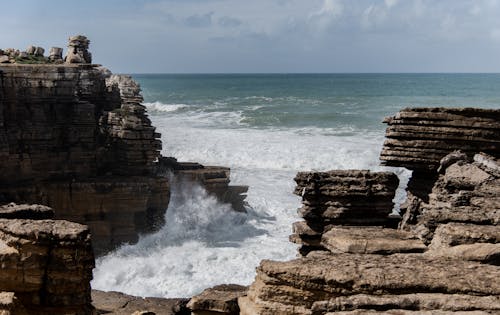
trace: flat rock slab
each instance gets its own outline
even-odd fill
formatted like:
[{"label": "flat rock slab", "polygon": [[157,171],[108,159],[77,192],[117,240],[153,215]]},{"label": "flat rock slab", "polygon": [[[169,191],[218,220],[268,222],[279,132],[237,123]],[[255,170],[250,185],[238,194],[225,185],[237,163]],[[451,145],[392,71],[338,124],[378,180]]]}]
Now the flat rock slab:
[{"label": "flat rock slab", "polygon": [[257,276],[266,284],[274,285],[279,284],[299,288],[303,290],[323,291],[329,294],[344,295],[363,294],[376,292],[380,294],[399,294],[407,292],[459,294],[484,295],[500,295],[500,268],[496,266],[486,265],[474,262],[444,259],[429,259],[420,254],[398,254],[386,256],[378,255],[338,254],[333,255],[319,254],[311,254],[307,257],[285,262],[279,262],[267,260],[262,261],[257,270]]},{"label": "flat rock slab", "polygon": [[175,299],[153,298],[145,298],[128,295],[118,292],[107,292],[96,290],[92,290],[92,303],[97,310],[97,314],[116,315],[146,314],[163,315],[188,315],[191,313],[183,307],[187,303],[188,299]]},{"label": "flat rock slab", "polygon": [[322,235],[321,245],[333,253],[373,254],[382,254],[407,253],[414,252],[412,253],[423,252],[427,248],[424,243],[415,236],[408,232],[393,229],[376,227],[336,227]]},{"label": "flat rock slab", "polygon": [[0,205],[0,218],[5,219],[32,219],[36,220],[43,219],[52,219],[54,216],[54,212],[52,208],[42,205],[22,204],[8,203],[10,204]]},{"label": "flat rock slab", "polygon": [[377,309],[379,311],[389,311],[395,309],[405,310],[434,311],[462,312],[480,310],[486,310],[500,312],[500,296],[476,296],[455,294],[423,293],[417,293],[415,294],[387,295],[368,295],[364,294],[349,296],[344,296],[331,299],[328,301],[322,301],[314,303],[312,310],[314,314],[318,313],[348,311]]},{"label": "flat rock slab", "polygon": [[238,298],[246,295],[247,293],[248,287],[234,284],[228,284],[226,285],[219,285],[205,290],[200,294],[192,298],[187,305],[188,308],[192,310],[193,314],[207,314],[211,312],[220,314],[237,315],[239,314]]},{"label": "flat rock slab", "polygon": [[430,247],[431,249],[435,249],[465,244],[482,243],[500,243],[500,226],[490,225],[481,225],[458,223],[449,223],[438,226],[434,234]]},{"label": "flat rock slab", "polygon": [[89,236],[89,231],[88,227],[84,225],[63,220],[31,220],[15,219],[11,220],[7,219],[0,219],[0,235],[1,233],[25,239],[34,240],[38,242],[45,240],[51,241],[55,238],[60,241],[85,241]]}]

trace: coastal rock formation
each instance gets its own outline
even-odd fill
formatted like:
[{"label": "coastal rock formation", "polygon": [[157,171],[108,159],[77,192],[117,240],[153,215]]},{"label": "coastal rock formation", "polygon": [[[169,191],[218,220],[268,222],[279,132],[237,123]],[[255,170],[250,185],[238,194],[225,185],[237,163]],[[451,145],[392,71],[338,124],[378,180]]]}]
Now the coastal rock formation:
[{"label": "coastal rock formation", "polygon": [[73,36],[69,38],[68,51],[64,61],[67,63],[83,63],[92,64],[92,55],[88,50],[90,42],[87,37],[80,35],[76,35],[78,36]]},{"label": "coastal rock formation", "polygon": [[[311,247],[306,251],[301,251],[308,256],[287,262],[263,261],[258,268],[255,281],[250,287],[247,296],[239,298],[240,315],[281,314],[321,315],[330,314],[500,314],[500,226],[500,164],[497,146],[499,142],[498,123],[500,112],[465,109],[417,109],[404,111],[390,121],[388,136],[418,139],[396,149],[388,147],[399,142],[388,139],[381,157],[393,165],[406,166],[414,171],[408,189],[408,199],[399,230],[380,226],[382,216],[370,216],[375,210],[365,210],[361,226],[353,226],[357,223],[321,215],[312,220],[308,213],[322,213],[339,208],[339,199],[350,197],[353,204],[371,195],[372,187],[387,194],[396,188],[381,177],[374,176],[371,186],[349,176],[337,176],[353,170],[298,174],[295,193],[304,196],[302,212],[306,221],[295,223],[292,240]],[[435,136],[446,142],[449,136],[451,140],[448,146],[436,144]],[[365,208],[369,209],[369,202],[365,202]],[[386,215],[390,209],[386,203]],[[317,231],[311,227],[320,225]]]},{"label": "coastal rock formation", "polygon": [[389,215],[392,211],[393,205],[393,200],[399,181],[395,174],[387,172],[376,172],[352,170],[338,170],[327,172],[299,172],[295,178],[297,184],[294,193],[302,197],[303,205],[298,214],[303,217],[305,221],[294,223],[293,228],[293,235],[289,238],[293,242],[302,245],[299,251],[303,256],[313,250],[323,250],[325,246],[321,243],[322,235],[337,225],[365,226],[370,225],[377,225],[381,226],[389,224]]},{"label": "coastal rock formation", "polygon": [[[257,271],[256,281],[251,286],[247,297],[240,298],[241,315],[270,314],[323,314],[340,311],[370,310],[385,311],[392,310],[425,311],[442,310],[442,304],[447,304],[448,311],[473,311],[478,309],[488,312],[500,312],[500,283],[496,280],[500,275],[500,269],[495,266],[457,260],[434,260],[426,258],[420,254],[372,255],[348,254],[325,254],[315,253],[310,256],[287,262],[263,261]],[[470,303],[450,303],[450,299],[455,300],[470,301]]]},{"label": "coastal rock formation", "polygon": [[97,314],[118,315],[190,315],[191,313],[185,306],[189,299],[174,299],[152,298],[153,297],[145,298],[127,295],[119,292],[107,292],[95,290],[92,291],[91,295],[93,304],[97,310]]},{"label": "coastal rock formation", "polygon": [[237,299],[247,294],[248,287],[234,284],[227,284],[225,285],[219,285],[205,290],[201,293],[190,300],[187,306],[191,311],[191,315],[238,315],[240,312]]},{"label": "coastal rock formation", "polygon": [[209,194],[213,195],[221,202],[230,204],[235,211],[242,212],[246,212],[245,207],[247,204],[245,201],[248,186],[241,186],[229,185],[230,181],[230,169],[226,167],[214,166],[204,166],[198,163],[186,162],[178,162],[177,159],[170,157],[160,157],[157,170],[160,174],[172,176],[173,181],[172,185],[179,185],[178,189],[183,190],[185,185],[192,185],[194,182],[204,188]]},{"label": "coastal rock formation", "polygon": [[142,106],[139,86],[128,77],[110,77],[109,71],[90,64],[84,49],[88,49],[88,39],[78,36],[71,39],[70,46],[85,59],[84,64],[0,64],[0,159],[0,201],[47,205],[55,210],[55,218],[89,224],[93,237],[93,244],[97,254],[103,253],[124,242],[136,242],[139,233],[155,231],[164,223],[164,216],[169,200],[169,186],[167,177],[156,175],[154,162],[159,155],[161,143]]},{"label": "coastal rock formation", "polygon": [[59,220],[0,219],[0,293],[0,310],[5,309],[12,314],[37,314],[41,315],[58,314],[93,314],[90,292],[90,282],[94,265],[94,258],[90,240],[89,229],[85,226],[75,223]]}]

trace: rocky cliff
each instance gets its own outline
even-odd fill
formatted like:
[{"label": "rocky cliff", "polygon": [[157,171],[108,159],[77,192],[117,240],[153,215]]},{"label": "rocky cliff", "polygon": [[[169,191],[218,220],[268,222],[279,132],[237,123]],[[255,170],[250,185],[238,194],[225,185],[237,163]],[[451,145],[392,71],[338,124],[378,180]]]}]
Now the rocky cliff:
[{"label": "rocky cliff", "polygon": [[[414,171],[413,184],[408,187],[408,198],[399,229],[389,228],[382,220],[391,211],[390,196],[394,196],[395,186],[390,174],[355,171],[335,171],[320,173],[299,173],[296,178],[297,187],[295,192],[303,197],[303,207],[299,212],[306,220],[295,224],[292,240],[302,244],[302,258],[287,262],[263,261],[257,269],[256,281],[250,286],[247,296],[239,298],[240,314],[476,314],[500,314],[500,226],[500,166],[498,146],[500,139],[500,110],[444,109],[407,109],[389,120],[388,137],[381,157],[387,165],[408,167]],[[354,221],[349,219],[349,212],[359,209]]]},{"label": "rocky cliff", "polygon": [[135,242],[140,232],[152,231],[163,223],[163,217],[168,205],[169,191],[167,178],[154,175],[153,164],[158,155],[161,143],[139,100],[130,96],[127,89],[134,82],[129,78],[111,77],[99,67],[87,64],[37,65],[5,64],[0,66],[0,156],[4,162],[0,166],[0,194],[4,200],[47,205],[54,209],[57,218],[88,224],[92,232],[96,252],[101,253],[123,242]]}]

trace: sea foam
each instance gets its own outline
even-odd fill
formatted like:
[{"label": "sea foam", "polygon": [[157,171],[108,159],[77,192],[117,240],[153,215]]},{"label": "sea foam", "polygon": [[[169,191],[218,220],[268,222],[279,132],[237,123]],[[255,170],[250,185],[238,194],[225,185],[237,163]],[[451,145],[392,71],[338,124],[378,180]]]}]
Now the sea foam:
[{"label": "sea foam", "polygon": [[[201,292],[204,288],[223,283],[251,284],[255,275],[255,269],[262,259],[287,260],[296,257],[296,246],[288,241],[292,223],[299,220],[296,211],[300,206],[300,198],[292,194],[295,185],[292,179],[298,171],[341,169],[361,169],[382,170],[378,158],[383,139],[383,132],[351,130],[347,135],[340,129],[304,128],[248,128],[239,124],[242,112],[202,111],[193,107],[183,111],[174,111],[169,115],[162,115],[151,112],[153,123],[163,135],[163,156],[175,156],[181,161],[196,161],[206,165],[223,165],[231,167],[232,184],[250,185],[247,200],[250,206],[247,214],[235,213],[196,186],[180,191],[174,188],[171,201],[166,216],[166,225],[154,235],[142,236],[137,245],[127,245],[97,260],[92,285],[94,289],[115,290],[141,296],[188,297]],[[404,183],[409,173],[398,170]],[[401,189],[397,198],[402,199],[404,195]]]}]

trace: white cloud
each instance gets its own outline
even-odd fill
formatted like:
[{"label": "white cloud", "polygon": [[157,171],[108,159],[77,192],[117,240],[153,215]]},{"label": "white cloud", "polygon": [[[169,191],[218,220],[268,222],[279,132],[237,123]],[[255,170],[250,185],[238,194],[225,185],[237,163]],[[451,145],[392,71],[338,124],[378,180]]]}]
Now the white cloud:
[{"label": "white cloud", "polygon": [[399,0],[384,0],[385,4],[388,8],[390,8],[396,5],[397,5],[398,1]]}]

